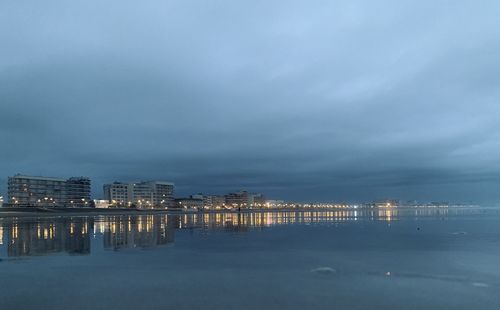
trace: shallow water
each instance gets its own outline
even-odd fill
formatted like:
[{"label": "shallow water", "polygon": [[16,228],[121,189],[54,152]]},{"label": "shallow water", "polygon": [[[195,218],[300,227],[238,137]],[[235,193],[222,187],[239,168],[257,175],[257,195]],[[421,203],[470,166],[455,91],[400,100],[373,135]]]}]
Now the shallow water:
[{"label": "shallow water", "polygon": [[441,209],[353,211],[227,213],[211,214],[71,217],[39,218],[0,218],[0,309],[281,309],[500,309],[500,209],[487,208],[483,209]]}]

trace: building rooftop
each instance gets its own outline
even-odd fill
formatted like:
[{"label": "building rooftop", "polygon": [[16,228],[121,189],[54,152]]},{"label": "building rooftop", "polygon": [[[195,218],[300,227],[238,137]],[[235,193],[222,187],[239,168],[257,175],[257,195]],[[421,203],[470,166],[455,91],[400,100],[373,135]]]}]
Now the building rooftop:
[{"label": "building rooftop", "polygon": [[27,179],[40,180],[53,181],[64,182],[67,180],[65,179],[53,177],[34,176],[30,176],[18,174],[14,176],[9,178],[22,179]]}]

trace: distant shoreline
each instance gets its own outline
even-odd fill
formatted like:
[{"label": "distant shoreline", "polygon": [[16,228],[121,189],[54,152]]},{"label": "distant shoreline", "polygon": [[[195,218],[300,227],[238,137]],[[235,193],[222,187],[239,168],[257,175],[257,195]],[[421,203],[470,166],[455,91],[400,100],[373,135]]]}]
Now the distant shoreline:
[{"label": "distant shoreline", "polygon": [[4,217],[37,216],[78,216],[107,215],[134,215],[167,214],[195,214],[218,213],[241,213],[264,212],[288,212],[295,211],[299,212],[304,211],[321,211],[330,210],[332,209],[321,208],[310,210],[302,208],[301,209],[283,208],[255,209],[237,209],[203,210],[181,209],[138,209],[116,208],[53,208],[49,209],[41,208],[0,208],[0,218]]},{"label": "distant shoreline", "polygon": [[116,208],[110,208],[106,209],[102,208],[25,208],[0,208],[0,218],[11,217],[27,217],[40,216],[44,217],[59,216],[82,216],[105,215],[135,215],[168,214],[202,214],[225,213],[240,213],[275,212],[304,212],[327,211],[337,212],[348,211],[382,210],[427,209],[446,209],[451,208],[455,209],[466,208],[481,208],[478,206],[460,206],[438,207],[424,207],[402,206],[389,208],[382,207],[366,208],[313,208],[277,208],[255,209],[232,209],[208,210],[164,209],[138,209]]}]

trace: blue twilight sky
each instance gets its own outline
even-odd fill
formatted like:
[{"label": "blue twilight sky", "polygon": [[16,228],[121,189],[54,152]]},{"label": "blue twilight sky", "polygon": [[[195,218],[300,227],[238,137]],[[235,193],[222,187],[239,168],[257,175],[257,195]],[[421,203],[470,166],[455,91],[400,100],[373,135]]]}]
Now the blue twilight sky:
[{"label": "blue twilight sky", "polygon": [[500,1],[441,1],[437,0],[399,1],[265,1],[73,0],[41,1],[5,0],[0,2],[0,193],[6,193],[6,177],[17,173],[54,176],[86,175],[92,178],[95,198],[100,196],[103,182],[157,179],[175,181],[178,195],[200,192],[219,193],[241,189],[265,192],[269,197],[307,201],[362,201],[390,197],[406,199],[495,203],[500,197]]}]

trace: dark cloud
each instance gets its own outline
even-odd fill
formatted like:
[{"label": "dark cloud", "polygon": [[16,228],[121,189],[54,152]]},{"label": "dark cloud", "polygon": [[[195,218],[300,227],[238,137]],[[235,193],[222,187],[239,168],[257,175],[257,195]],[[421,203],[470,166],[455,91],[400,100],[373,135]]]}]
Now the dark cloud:
[{"label": "dark cloud", "polygon": [[7,1],[0,4],[0,84],[1,192],[5,191],[5,176],[17,173],[70,176],[87,175],[94,179],[95,195],[99,197],[101,183],[115,180],[161,179],[175,181],[181,194],[201,191],[221,193],[241,188],[265,192],[278,198],[305,200],[367,200],[385,197],[399,197],[405,199],[474,201],[490,203],[500,198],[495,188],[500,186],[500,105],[500,44],[499,2],[493,1],[395,1],[153,1],[139,4],[134,1]]}]

